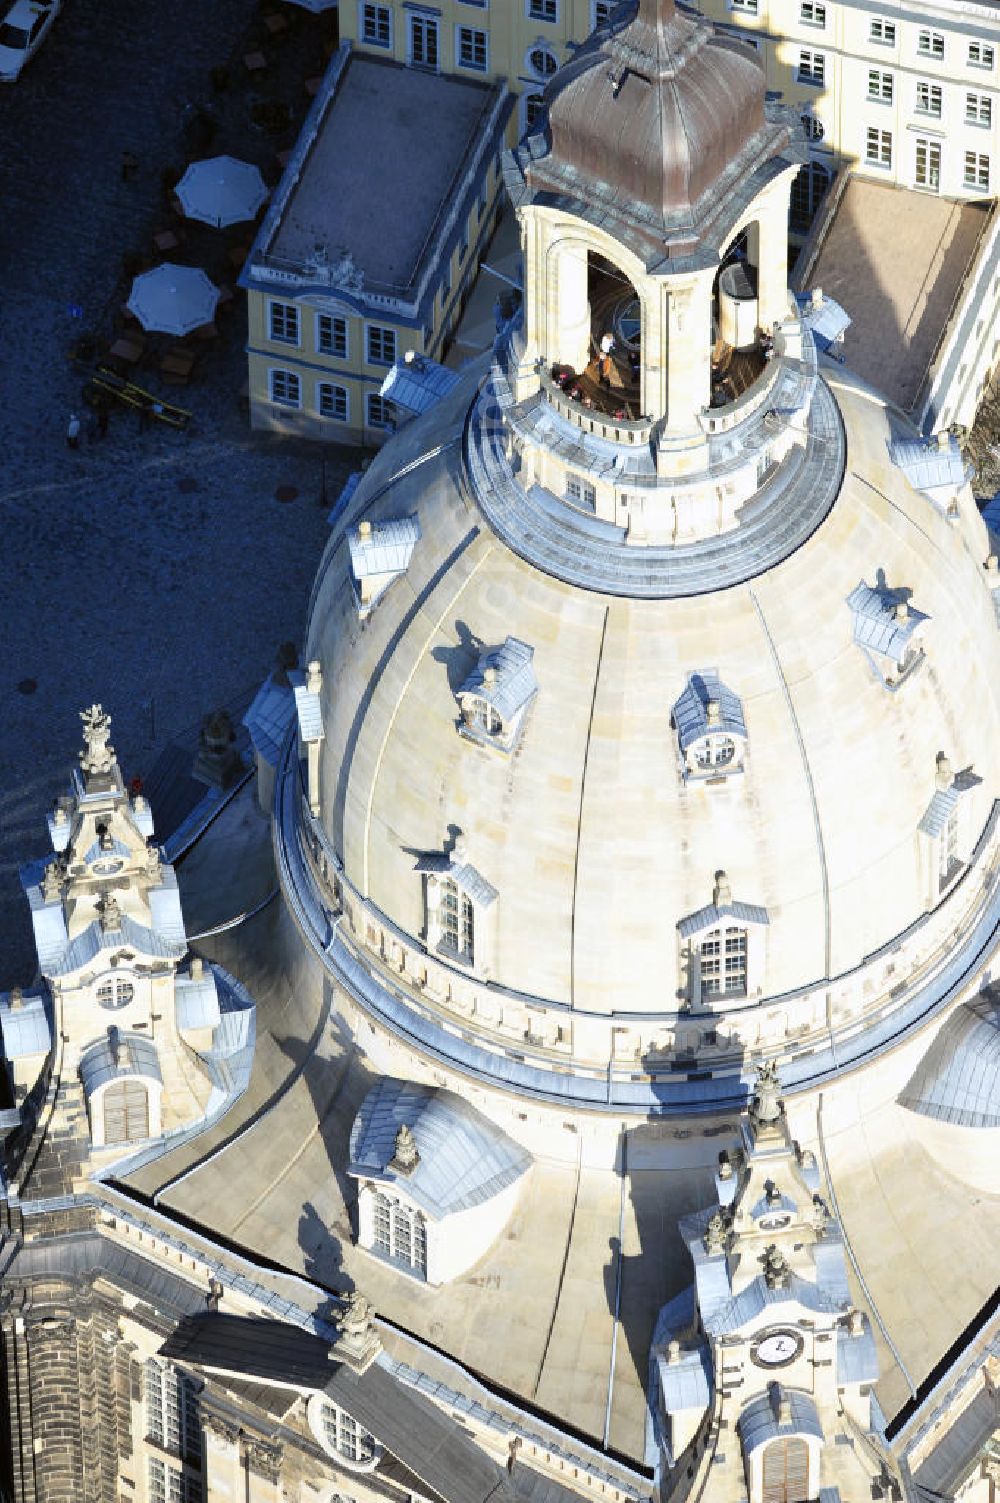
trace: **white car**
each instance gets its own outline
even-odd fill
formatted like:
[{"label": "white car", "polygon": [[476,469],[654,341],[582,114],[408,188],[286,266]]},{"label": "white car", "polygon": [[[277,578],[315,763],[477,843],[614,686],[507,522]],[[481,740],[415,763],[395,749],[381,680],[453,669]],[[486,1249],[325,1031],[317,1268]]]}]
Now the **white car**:
[{"label": "white car", "polygon": [[14,82],[45,36],[61,6],[61,0],[15,0],[0,20],[0,82]]}]

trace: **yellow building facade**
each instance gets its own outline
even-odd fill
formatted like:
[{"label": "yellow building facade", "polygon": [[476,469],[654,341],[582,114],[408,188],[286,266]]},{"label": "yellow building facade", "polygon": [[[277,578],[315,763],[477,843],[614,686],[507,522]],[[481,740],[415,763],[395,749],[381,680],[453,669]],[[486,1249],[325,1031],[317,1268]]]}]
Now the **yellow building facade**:
[{"label": "yellow building facade", "polygon": [[[343,46],[332,60],[311,113],[239,279],[248,299],[248,386],[251,425],[334,443],[381,444],[392,430],[396,412],[380,393],[386,374],[408,351],[439,357],[459,319],[484,247],[496,226],[501,182],[500,157],[512,101],[505,87],[488,80],[440,77]],[[416,158],[406,149],[409,119],[436,118],[441,127]],[[377,170],[380,191],[369,191]]]},{"label": "yellow building facade", "polygon": [[[793,191],[791,229],[801,234],[836,170],[844,164],[884,181],[960,198],[994,196],[1000,177],[1000,18],[991,8],[973,3],[916,4],[908,8],[818,0],[702,0],[694,9],[747,41],[759,52],[772,96],[801,110],[812,138],[812,159]],[[464,74],[485,73],[505,80],[520,99],[515,118],[520,133],[536,118],[546,81],[595,27],[608,20],[616,7],[613,0],[442,0],[432,15],[401,0],[341,0],[340,32],[357,46],[405,64]]]}]

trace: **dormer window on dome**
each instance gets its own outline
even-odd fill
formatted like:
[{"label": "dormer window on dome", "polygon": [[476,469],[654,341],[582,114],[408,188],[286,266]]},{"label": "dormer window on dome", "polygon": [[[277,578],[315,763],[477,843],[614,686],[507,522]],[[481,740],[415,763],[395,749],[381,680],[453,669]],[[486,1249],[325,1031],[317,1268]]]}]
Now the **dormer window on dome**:
[{"label": "dormer window on dome", "polygon": [[927,877],[927,901],[933,904],[954,881],[966,865],[971,841],[970,802],[967,795],[983,781],[970,767],[954,774],[948,757],[941,752],[936,761],[935,792],[919,825],[919,831],[924,840]]},{"label": "dormer window on dome", "polygon": [[714,668],[691,674],[683,691],[673,706],[671,720],[677,735],[682,775],[685,780],[705,780],[718,781],[744,770],[747,750],[747,735],[741,699],[722,682]]},{"label": "dormer window on dome", "polygon": [[393,520],[373,523],[365,519],[349,535],[352,581],[359,618],[365,619],[390,586],[408,567],[415,547],[421,536],[418,518],[412,515]]},{"label": "dormer window on dome", "polygon": [[766,908],[734,901],[727,874],[720,871],[716,876],[712,903],[684,919],[678,925],[682,951],[682,987],[693,1010],[712,1010],[759,995],[764,987],[765,943],[769,917]]},{"label": "dormer window on dome", "polygon": [[530,706],[539,688],[532,664],[534,648],[519,639],[509,635],[501,646],[489,649],[481,654],[476,667],[459,688],[457,696],[462,712],[460,727],[462,734],[476,741],[510,752],[518,741]]},{"label": "dormer window on dome", "polygon": [[880,570],[874,587],[861,581],[846,599],[854,615],[854,641],[861,649],[875,674],[890,691],[895,691],[920,665],[924,657],[922,630],[929,617],[909,602],[907,590],[888,587]]},{"label": "dormer window on dome", "polygon": [[451,854],[430,853],[419,858],[415,869],[424,876],[426,938],[428,950],[483,974],[488,974],[492,943],[492,934],[497,891],[470,862],[464,838],[460,835],[456,840]]},{"label": "dormer window on dome", "polygon": [[959,439],[948,431],[943,431],[927,439],[899,439],[889,443],[890,460],[902,471],[913,488],[924,493],[950,514],[960,491],[969,479],[970,471],[962,451]]}]

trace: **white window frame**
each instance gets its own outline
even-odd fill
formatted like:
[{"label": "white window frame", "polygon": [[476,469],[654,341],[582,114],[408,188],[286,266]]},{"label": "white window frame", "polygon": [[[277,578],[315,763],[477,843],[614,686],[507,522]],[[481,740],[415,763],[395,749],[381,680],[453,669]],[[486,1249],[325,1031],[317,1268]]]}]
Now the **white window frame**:
[{"label": "white window frame", "polygon": [[[334,382],[318,381],[316,391],[316,406],[317,414],[325,420],[346,423],[350,422],[350,394],[348,388],[340,383]],[[326,391],[334,393],[341,393],[343,398],[343,412],[332,411],[326,413],[323,409],[323,398]],[[332,404],[336,406],[335,399],[331,399]]]},{"label": "white window frame", "polygon": [[868,68],[868,90],[867,97],[868,101],[891,105],[894,98],[894,76],[891,72],[877,68]]},{"label": "white window frame", "polygon": [[[932,138],[917,136],[914,143],[915,158],[914,175],[915,186],[934,192],[940,192],[942,154],[940,141]],[[924,153],[924,180],[920,175],[921,152]],[[937,158],[936,168],[931,164],[935,153]]]},{"label": "white window frame", "polygon": [[542,22],[546,24],[557,24],[560,18],[560,0],[525,0],[525,13],[528,19]]},{"label": "white window frame", "polygon": [[930,28],[921,28],[918,33],[917,44],[917,55],[926,58],[930,58],[936,61],[943,61],[945,54],[945,35]]},{"label": "white window frame", "polygon": [[866,131],[865,160],[866,165],[882,168],[889,170],[892,166],[892,152],[893,144],[891,131],[880,127],[869,126]]},{"label": "white window frame", "polygon": [[590,13],[590,28],[592,32],[600,26],[606,25],[614,11],[617,0],[591,0]]},{"label": "white window frame", "polygon": [[915,113],[926,118],[940,119],[942,115],[943,101],[943,93],[942,86],[929,80],[921,79],[916,82],[915,104],[914,109]]},{"label": "white window frame", "polygon": [[[315,324],[315,346],[317,353],[328,355],[335,359],[349,359],[350,341],[348,320],[345,315],[326,312],[317,312]],[[324,320],[329,322],[331,334],[330,347],[325,346],[322,333]],[[338,348],[338,344],[342,344],[342,348]]]},{"label": "white window frame", "polygon": [[869,34],[869,41],[875,45],[895,47],[896,43],[896,22],[880,17],[874,17],[870,19]]},{"label": "white window frame", "polygon": [[[358,33],[361,43],[368,46],[376,46],[391,51],[393,46],[393,7],[389,4],[379,3],[375,0],[359,0],[359,12]],[[367,34],[366,25],[368,13],[371,13],[374,24],[374,36]],[[386,40],[381,40],[378,35],[383,20],[387,22],[388,31]]]},{"label": "white window frame", "polygon": [[373,1471],[377,1466],[382,1454],[382,1448],[374,1435],[369,1432],[345,1410],[318,1391],[308,1401],[306,1413],[307,1421],[314,1437],[326,1454],[334,1458],[340,1465],[353,1472],[366,1473]]},{"label": "white window frame", "polygon": [[[302,400],[302,384],[300,375],[294,371],[279,367],[269,367],[268,372],[268,392],[270,404],[293,410],[301,410]],[[288,389],[284,394],[278,394],[278,384],[287,385]],[[295,395],[290,395],[293,382]]]},{"label": "white window frame", "polygon": [[[268,337],[270,342],[299,348],[301,339],[301,325],[300,310],[296,304],[282,299],[270,298],[268,302]],[[292,324],[294,328],[294,338],[286,332],[276,332],[276,327]]]},{"label": "white window frame", "polygon": [[965,103],[965,123],[984,128],[989,128],[992,124],[992,96],[976,91],[967,91]]},{"label": "white window frame", "polygon": [[[436,73],[440,71],[441,51],[441,25],[439,16],[431,16],[421,13],[410,13],[408,17],[407,36],[407,64],[412,67]],[[428,57],[432,52],[434,56],[428,62]],[[418,57],[418,51],[426,55]]]},{"label": "white window frame", "polygon": [[757,16],[759,12],[759,5],[758,0],[728,0],[729,9],[731,13],[744,15]]},{"label": "white window frame", "polygon": [[969,66],[986,71],[993,71],[995,58],[995,50],[993,45],[978,41],[970,41],[968,45],[968,54],[967,61]]},{"label": "white window frame", "polygon": [[729,921],[723,919],[700,937],[697,944],[700,997],[722,1001],[746,998],[749,994],[749,931],[747,926],[735,920]]},{"label": "white window frame", "polygon": [[526,91],[521,97],[522,125],[522,135],[534,130],[545,107],[544,97],[542,91]]},{"label": "white window frame", "polygon": [[963,186],[968,189],[973,189],[978,192],[988,193],[990,187],[991,167],[989,153],[968,150],[964,152]]},{"label": "white window frame", "polygon": [[182,1461],[200,1465],[202,1458],[201,1430],[198,1408],[198,1394],[202,1385],[169,1363],[152,1356],[145,1361],[143,1379],[143,1393],[145,1437],[166,1452]]},{"label": "white window frame", "polygon": [[[559,64],[558,57],[554,47],[544,39],[538,39],[527,49],[524,59],[525,72],[532,78],[536,79],[544,86],[555,74],[558,70]],[[536,56],[546,59],[546,66],[539,67],[535,61]]]},{"label": "white window frame", "polygon": [[[489,73],[489,31],[481,27],[475,27],[462,23],[455,23],[455,58],[457,67],[474,72]],[[468,60],[462,54],[467,42],[473,51],[473,60]],[[474,55],[480,42],[482,49],[482,62],[474,61]]]},{"label": "white window frame", "polygon": [[[398,331],[393,327],[367,321],[365,328],[365,358],[368,365],[391,367],[398,358]],[[384,351],[391,346],[391,353],[387,356]],[[372,353],[376,346],[381,353]]]},{"label": "white window frame", "polygon": [[471,967],[475,965],[476,945],[476,923],[475,906],[469,895],[460,888],[453,878],[443,874],[440,880],[440,936],[437,948],[443,953]]},{"label": "white window frame", "polygon": [[[368,391],[365,396],[365,421],[366,427],[383,431],[391,431],[397,419],[394,404],[388,399],[382,397],[380,393]],[[372,415],[374,402],[381,404],[382,414],[381,420],[376,420]]]},{"label": "white window frame", "polygon": [[187,1472],[159,1456],[147,1455],[147,1493],[148,1503],[202,1503],[204,1494],[201,1476]]},{"label": "white window frame", "polygon": [[800,49],[796,77],[797,83],[818,87],[824,87],[826,82],[825,65],[826,59],[824,53],[808,49]]},{"label": "white window frame", "polygon": [[583,476],[567,470],[565,482],[565,498],[581,508],[585,507],[596,511],[596,488],[593,482]]},{"label": "white window frame", "polygon": [[368,1190],[370,1198],[371,1234],[370,1250],[403,1266],[419,1277],[426,1279],[428,1263],[428,1227],[423,1213],[373,1184]]},{"label": "white window frame", "polygon": [[103,1009],[116,1011],[129,1005],[135,998],[135,985],[131,979],[107,974],[100,979],[95,993],[97,1002]]},{"label": "white window frame", "polygon": [[827,16],[825,0],[800,0],[800,23],[818,29],[825,29]]}]

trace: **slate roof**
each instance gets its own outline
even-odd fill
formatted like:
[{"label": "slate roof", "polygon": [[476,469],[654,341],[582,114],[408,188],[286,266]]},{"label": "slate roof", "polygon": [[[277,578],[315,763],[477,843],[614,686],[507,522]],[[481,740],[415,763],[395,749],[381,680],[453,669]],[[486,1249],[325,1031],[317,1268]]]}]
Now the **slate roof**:
[{"label": "slate roof", "polygon": [[875,1383],[879,1375],[878,1357],[870,1324],[866,1321],[862,1334],[853,1337],[845,1325],[837,1328],[837,1385],[846,1385],[860,1383]]},{"label": "slate roof", "polygon": [[261,686],[242,718],[242,724],[247,728],[255,752],[272,767],[276,767],[283,742],[295,711],[295,703],[289,686],[276,684],[270,676]]},{"label": "slate roof", "polygon": [[719,721],[710,729],[746,739],[746,730],[742,702],[738,696],[721,681],[715,668],[690,673],[684,689],[673,705],[672,715],[678,734],[680,748],[683,753],[691,743],[707,733],[709,729],[707,707],[712,700],[719,705]]},{"label": "slate roof", "polygon": [[210,968],[206,966],[199,981],[188,975],[178,975],[175,982],[176,1018],[178,1029],[193,1029],[217,1026],[220,1020],[220,1003],[215,978]]},{"label": "slate roof", "polygon": [[[397,1180],[408,1196],[436,1219],[485,1203],[516,1182],[530,1167],[531,1156],[463,1099],[451,1092],[392,1077],[382,1077],[364,1099],[351,1131],[349,1172],[355,1176]],[[389,1166],[394,1155],[396,1132],[405,1123],[412,1131],[421,1159],[409,1175],[397,1175]]]},{"label": "slate roof", "polygon": [[956,1009],[941,1029],[898,1098],[901,1105],[918,1114],[955,1125],[976,1128],[1000,1127],[1000,1005],[985,996],[980,996]]},{"label": "slate roof", "polygon": [[738,902],[720,906],[710,904],[679,921],[677,928],[682,938],[687,938],[712,928],[719,924],[732,920],[748,924],[769,925],[769,917],[767,909],[761,906]]},{"label": "slate roof", "polygon": [[40,1054],[48,1054],[52,1040],[48,998],[41,995],[23,995],[20,1008],[12,1009],[10,995],[6,993],[0,993],[0,1036],[2,1040],[4,1056],[9,1060]]},{"label": "slate roof", "polygon": [[455,1420],[395,1376],[378,1360],[361,1375],[336,1360],[336,1348],[322,1338],[278,1321],[208,1312],[182,1320],[160,1349],[161,1355],[187,1366],[198,1366],[321,1391],[333,1402],[342,1407],[389,1452],[405,1464],[423,1484],[449,1503],[528,1503],[561,1503],[572,1496],[555,1483],[540,1478],[524,1466],[516,1466],[510,1475],[487,1456]]},{"label": "slate roof", "polygon": [[950,814],[958,802],[961,795],[981,783],[982,779],[968,768],[956,774],[950,787],[936,790],[918,826],[920,831],[935,839],[944,829]]},{"label": "slate roof", "polygon": [[138,1075],[163,1083],[154,1041],[123,1031],[118,1034],[119,1046],[118,1059],[116,1063],[110,1038],[106,1036],[88,1048],[80,1057],[80,1073],[85,1093],[88,1100],[97,1089],[119,1076]]},{"label": "slate roof", "polygon": [[973,1400],[945,1430],[940,1440],[913,1473],[913,1479],[919,1489],[935,1499],[950,1498],[969,1472],[982,1448],[996,1430],[998,1422],[997,1404],[993,1395],[984,1387]]},{"label": "slate roof", "polygon": [[434,873],[446,876],[455,882],[457,887],[482,908],[490,907],[498,895],[497,891],[469,862],[455,862],[449,854],[429,853],[419,857],[414,869],[423,874]]},{"label": "slate roof", "polygon": [[791,1423],[779,1423],[770,1395],[763,1395],[751,1401],[743,1410],[737,1422],[745,1455],[775,1437],[803,1434],[823,1440],[823,1431],[815,1404],[807,1395],[790,1389],[782,1389],[782,1397],[790,1401]]},{"label": "slate roof", "polygon": [[195,1286],[159,1262],[148,1259],[99,1233],[84,1232],[29,1241],[19,1248],[4,1274],[7,1281],[74,1277],[82,1275],[99,1276],[140,1297],[161,1311],[174,1317],[205,1309],[205,1288],[202,1282]]},{"label": "slate roof", "polygon": [[324,732],[319,694],[308,690],[304,684],[296,684],[293,691],[301,738],[306,743],[318,742],[324,739]]},{"label": "slate roof", "polygon": [[737,1295],[710,1313],[702,1306],[703,1323],[706,1331],[713,1337],[740,1330],[751,1322],[770,1305],[797,1304],[817,1312],[828,1313],[842,1313],[843,1300],[831,1297],[811,1282],[792,1275],[786,1288],[770,1288],[762,1276],[758,1276]]},{"label": "slate roof", "polygon": [[395,362],[382,384],[380,392],[383,398],[391,399],[396,405],[414,414],[424,413],[450,391],[459,379],[458,373],[425,356]]},{"label": "slate roof", "polygon": [[958,488],[965,482],[968,472],[958,439],[949,434],[946,445],[939,446],[936,440],[900,439],[889,442],[890,460],[901,469],[912,486],[918,490],[928,491],[940,487]]},{"label": "slate roof", "polygon": [[356,527],[349,532],[348,540],[352,570],[357,581],[372,575],[402,573],[408,566],[414,549],[421,536],[419,521],[415,514],[397,519],[373,523],[370,534],[365,538]]},{"label": "slate roof", "polygon": [[796,295],[802,320],[810,330],[821,349],[826,350],[841,336],[852,323],[851,317],[836,300],[824,294],[823,298],[818,307],[813,305],[811,291]]},{"label": "slate roof", "polygon": [[712,1383],[712,1362],[707,1343],[700,1342],[698,1348],[682,1353],[679,1361],[671,1363],[662,1354],[658,1360],[660,1386],[665,1408],[668,1412],[675,1413],[687,1410],[701,1410],[706,1408],[710,1402]]},{"label": "slate roof", "polygon": [[[861,580],[845,601],[854,613],[854,641],[859,645],[898,662],[902,660],[915,632],[930,617],[907,602],[907,591],[878,584],[873,587]],[[907,614],[903,619],[896,616],[896,606],[907,603]]]},{"label": "slate roof", "polygon": [[68,974],[84,967],[104,951],[128,948],[145,957],[176,959],[182,958],[186,945],[163,938],[152,929],[138,923],[126,915],[122,915],[121,928],[105,931],[99,920],[95,920],[65,948],[59,957],[53,956],[45,969],[47,974],[56,975]]},{"label": "slate roof", "polygon": [[[502,645],[482,653],[475,668],[460,686],[459,695],[474,694],[493,706],[504,722],[508,722],[527,705],[537,692],[538,684],[533,667],[534,648],[516,637],[508,636]],[[484,677],[486,669],[493,669],[495,677],[492,684],[487,684]]]}]

